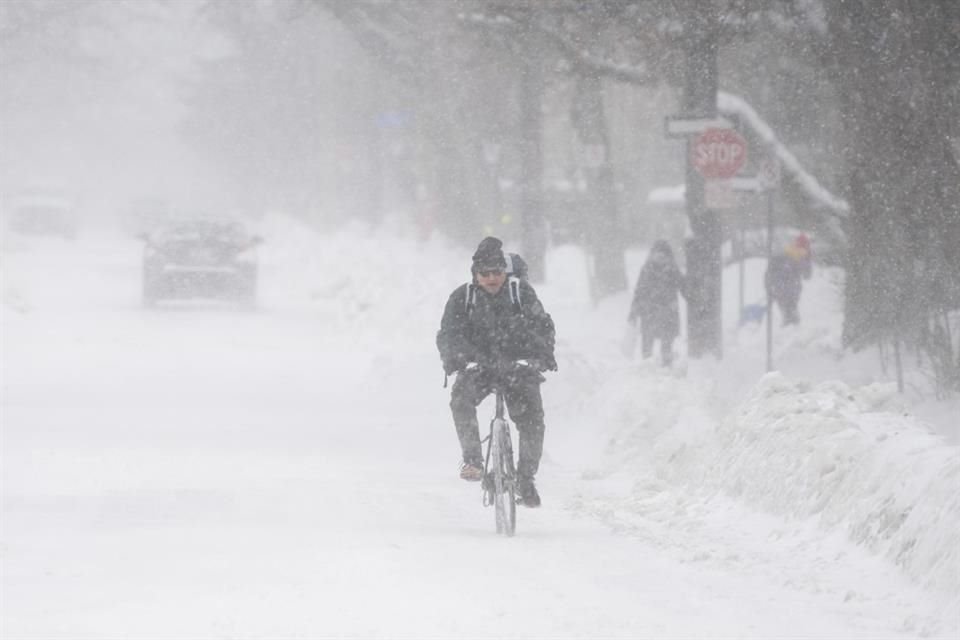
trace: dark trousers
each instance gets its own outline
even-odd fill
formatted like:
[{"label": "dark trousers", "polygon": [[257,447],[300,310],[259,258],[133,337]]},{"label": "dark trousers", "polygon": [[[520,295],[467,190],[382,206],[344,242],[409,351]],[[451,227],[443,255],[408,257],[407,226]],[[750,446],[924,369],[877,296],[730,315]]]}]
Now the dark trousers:
[{"label": "dark trousers", "polygon": [[[510,417],[516,425],[519,435],[519,451],[518,474],[523,477],[533,478],[537,472],[542,454],[545,427],[540,384],[543,378],[537,373],[517,377],[503,385],[505,400]],[[493,391],[490,379],[485,373],[462,373],[458,374],[452,389],[450,404],[457,433],[465,462],[482,465],[482,453],[476,407]]]},{"label": "dark trousers", "polygon": [[774,299],[780,307],[782,315],[782,325],[799,324],[798,304],[799,296],[781,296]]},{"label": "dark trousers", "polygon": [[667,339],[657,336],[651,331],[645,331],[641,330],[641,340],[642,354],[643,358],[648,358],[652,355],[653,345],[654,341],[659,338],[661,347],[662,362],[664,366],[669,366],[672,362],[672,349],[673,339]]}]

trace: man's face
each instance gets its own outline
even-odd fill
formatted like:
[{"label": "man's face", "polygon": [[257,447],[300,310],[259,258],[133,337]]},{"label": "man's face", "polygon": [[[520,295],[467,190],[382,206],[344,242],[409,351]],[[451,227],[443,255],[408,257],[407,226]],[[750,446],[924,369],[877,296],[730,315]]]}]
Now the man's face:
[{"label": "man's face", "polygon": [[477,271],[477,280],[479,285],[488,293],[492,295],[497,294],[503,285],[506,279],[506,273],[501,269],[485,269]]}]

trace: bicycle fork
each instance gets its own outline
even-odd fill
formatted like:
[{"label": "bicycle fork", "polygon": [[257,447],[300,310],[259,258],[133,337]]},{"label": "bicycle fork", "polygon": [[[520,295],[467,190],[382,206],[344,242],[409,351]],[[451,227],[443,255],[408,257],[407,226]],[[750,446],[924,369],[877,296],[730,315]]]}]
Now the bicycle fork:
[{"label": "bicycle fork", "polygon": [[[492,419],[488,436],[480,442],[488,442],[487,450],[484,461],[484,470],[482,484],[484,506],[494,506],[498,492],[514,498],[517,488],[517,479],[513,456],[512,442],[509,433],[510,426],[501,415]],[[498,488],[497,479],[499,475],[500,485]],[[490,466],[495,465],[500,465],[499,469]]]}]

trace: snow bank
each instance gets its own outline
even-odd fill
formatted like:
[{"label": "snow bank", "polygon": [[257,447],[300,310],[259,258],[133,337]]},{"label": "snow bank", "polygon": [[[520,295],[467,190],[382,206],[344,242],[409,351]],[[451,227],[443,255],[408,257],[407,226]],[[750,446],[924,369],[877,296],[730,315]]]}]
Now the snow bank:
[{"label": "snow bank", "polygon": [[[410,229],[399,221],[391,221],[375,228],[356,223],[323,235],[292,216],[276,213],[265,218],[259,230],[266,239],[261,251],[262,278],[266,284],[264,298],[265,306],[279,306],[299,302],[313,307],[338,327],[376,333],[383,339],[426,326],[435,331],[447,296],[457,286],[469,278],[469,252],[441,238],[419,243],[414,240]],[[459,264],[459,271],[450,266]]]},{"label": "snow bank", "polygon": [[918,584],[960,596],[960,491],[960,458],[957,447],[948,446],[921,423],[909,417],[883,410],[896,396],[893,386],[876,384],[855,389],[835,380],[813,386],[789,380],[777,372],[764,376],[740,407],[709,433],[700,434],[699,441],[688,432],[682,437],[667,431],[654,443],[659,475],[692,491],[722,492],[754,508],[793,519],[815,518],[822,529],[844,532],[853,541],[889,558]]}]

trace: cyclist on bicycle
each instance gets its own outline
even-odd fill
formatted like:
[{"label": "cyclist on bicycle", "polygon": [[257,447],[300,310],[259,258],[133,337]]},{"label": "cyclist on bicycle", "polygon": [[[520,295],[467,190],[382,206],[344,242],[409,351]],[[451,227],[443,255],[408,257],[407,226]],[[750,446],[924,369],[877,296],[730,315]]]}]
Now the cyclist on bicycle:
[{"label": "cyclist on bicycle", "polygon": [[481,242],[473,256],[472,282],[462,285],[452,293],[446,305],[437,338],[437,344],[446,374],[458,373],[452,391],[450,404],[457,433],[462,449],[461,478],[470,481],[481,481],[484,469],[476,408],[495,386],[503,391],[507,407],[519,433],[518,487],[523,505],[538,507],[541,501],[534,482],[542,453],[545,426],[540,386],[545,379],[540,372],[558,369],[554,355],[555,331],[553,321],[540,302],[533,287],[523,279],[508,278],[506,257],[500,239],[488,237]]}]

